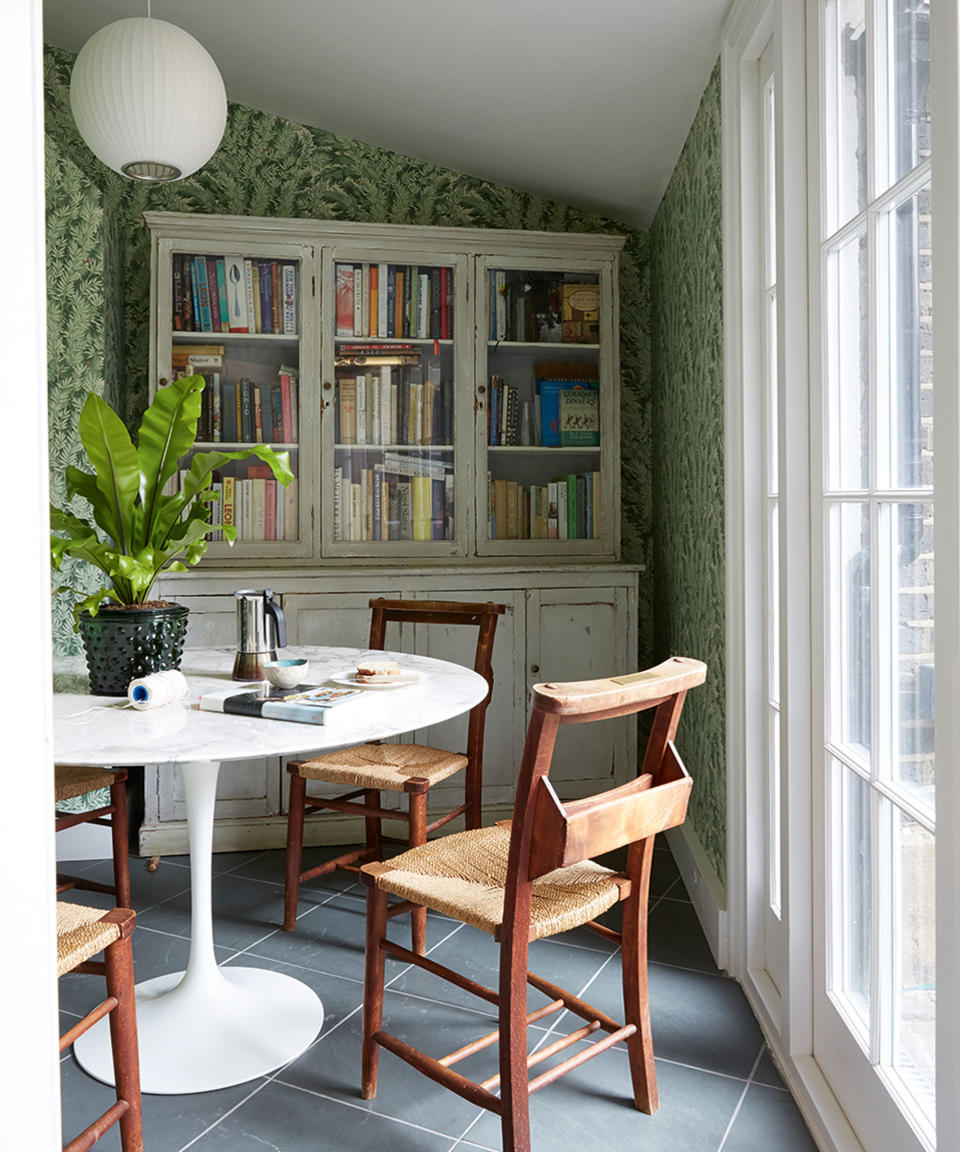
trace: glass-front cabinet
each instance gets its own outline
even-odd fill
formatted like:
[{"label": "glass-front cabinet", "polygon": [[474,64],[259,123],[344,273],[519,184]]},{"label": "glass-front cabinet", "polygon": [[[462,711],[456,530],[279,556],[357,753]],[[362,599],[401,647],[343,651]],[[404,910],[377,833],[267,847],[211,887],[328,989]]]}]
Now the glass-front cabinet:
[{"label": "glass-front cabinet", "polygon": [[[318,413],[311,375],[301,370],[314,359],[315,319],[311,290],[304,294],[303,284],[313,285],[313,248],[213,233],[200,242],[161,239],[155,269],[155,389],[184,375],[200,375],[205,379],[196,443],[170,485],[178,485],[194,452],[239,449],[262,443],[288,452],[294,480],[285,488],[273,478],[270,468],[254,457],[228,464],[214,472],[212,486],[221,499],[212,505],[215,523],[236,526],[235,553],[255,557],[310,555],[313,549],[311,509],[315,494],[316,453],[312,431]],[[210,534],[210,556],[229,554],[220,526]]]},{"label": "glass-front cabinet", "polygon": [[480,316],[476,353],[477,388],[485,414],[476,427],[478,550],[485,555],[558,554],[573,556],[615,551],[619,502],[612,493],[618,468],[616,431],[619,400],[612,342],[616,316],[610,268],[584,261],[529,257],[521,260],[486,256],[477,262],[477,288]]},{"label": "glass-front cabinet", "polygon": [[153,240],[152,388],[162,387],[179,375],[199,373],[206,379],[196,451],[264,443],[289,451],[295,481],[284,490],[256,458],[225,466],[215,477],[221,519],[238,527],[237,544],[229,549],[218,524],[211,536],[211,555],[231,563],[289,557],[392,562],[514,558],[617,560],[619,556],[619,395],[617,273],[621,237],[146,213]]},{"label": "glass-front cabinet", "polygon": [[323,251],[323,294],[334,305],[324,311],[323,424],[323,552],[332,556],[464,555],[466,540],[463,482],[469,466],[462,460],[463,422],[469,419],[471,325],[465,322],[467,261],[463,255],[425,250],[371,250],[343,245]]}]

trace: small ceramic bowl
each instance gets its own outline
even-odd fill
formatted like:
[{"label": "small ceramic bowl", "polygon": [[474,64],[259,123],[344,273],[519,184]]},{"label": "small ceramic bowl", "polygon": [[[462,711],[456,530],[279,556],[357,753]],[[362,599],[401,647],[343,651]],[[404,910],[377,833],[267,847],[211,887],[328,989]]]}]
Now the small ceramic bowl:
[{"label": "small ceramic bowl", "polygon": [[264,675],[271,684],[279,688],[293,688],[302,682],[309,669],[309,659],[292,659],[292,658],[263,662]]}]

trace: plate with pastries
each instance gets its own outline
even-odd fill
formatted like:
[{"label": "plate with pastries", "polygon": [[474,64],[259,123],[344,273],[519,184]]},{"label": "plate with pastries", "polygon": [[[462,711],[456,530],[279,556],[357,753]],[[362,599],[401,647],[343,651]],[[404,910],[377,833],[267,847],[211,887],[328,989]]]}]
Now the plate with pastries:
[{"label": "plate with pastries", "polygon": [[367,689],[391,689],[410,686],[420,683],[425,677],[426,673],[403,668],[396,661],[389,659],[370,658],[359,661],[355,668],[329,677],[332,682]]}]

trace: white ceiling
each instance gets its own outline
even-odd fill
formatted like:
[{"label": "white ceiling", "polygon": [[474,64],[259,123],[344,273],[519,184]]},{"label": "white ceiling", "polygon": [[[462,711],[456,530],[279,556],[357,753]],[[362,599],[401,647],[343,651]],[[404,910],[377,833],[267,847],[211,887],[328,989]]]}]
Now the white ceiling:
[{"label": "white ceiling", "polygon": [[[549,196],[644,227],[650,224],[678,157],[719,50],[721,25],[730,0],[153,0],[152,15],[179,25],[200,40],[220,67],[230,100],[486,179]],[[44,0],[45,42],[76,51],[94,31],[113,20],[146,13],[146,0]]]}]

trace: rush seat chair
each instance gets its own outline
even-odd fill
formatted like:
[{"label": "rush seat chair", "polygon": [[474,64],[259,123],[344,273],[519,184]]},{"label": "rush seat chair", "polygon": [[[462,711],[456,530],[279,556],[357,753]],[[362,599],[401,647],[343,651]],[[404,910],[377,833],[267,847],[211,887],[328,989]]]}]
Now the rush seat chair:
[{"label": "rush seat chair", "polygon": [[[415,744],[370,743],[333,752],[305,761],[289,762],[290,782],[286,855],[284,929],[291,932],[295,927],[300,883],[339,868],[357,870],[358,864],[382,859],[382,819],[400,819],[408,824],[407,844],[411,847],[425,843],[430,834],[463,813],[468,830],[482,826],[482,767],[485,715],[493,690],[492,654],[497,620],[506,610],[504,604],[388,600],[372,599],[369,649],[383,650],[389,622],[477,628],[474,670],[485,678],[489,687],[486,696],[470,711],[466,752],[462,754]],[[305,814],[326,809],[365,817],[366,840],[364,846],[306,871],[301,871]],[[463,770],[465,787],[465,803],[427,824],[427,805],[429,788]],[[355,790],[330,799],[305,796],[308,781],[353,786]],[[413,947],[418,953],[424,950],[426,909],[418,909],[412,915]],[[381,804],[382,790],[408,794],[408,811],[384,809]]]},{"label": "rush seat chair", "polygon": [[60,831],[85,822],[108,826],[111,830],[114,879],[113,887],[80,877],[57,874],[57,894],[72,888],[113,894],[119,907],[127,908],[131,903],[126,794],[127,770],[110,771],[99,767],[55,765],[55,802],[59,803],[101,788],[108,788],[110,793],[109,805],[78,813],[56,812],[55,831]]},{"label": "rush seat chair", "polygon": [[[705,680],[705,664],[678,656],[644,672],[592,681],[535,685],[512,822],[466,831],[421,845],[383,862],[366,863],[361,870],[368,892],[362,1071],[362,1096],[368,1100],[376,1095],[379,1050],[387,1049],[441,1085],[500,1116],[503,1152],[530,1152],[529,1095],[613,1045],[626,1041],[635,1108],[650,1114],[659,1108],[648,1002],[645,926],[654,835],[684,822],[692,782],[672,743],[686,692]],[[433,1058],[383,1029],[384,970],[387,956],[417,966],[468,991],[498,1008],[498,1029],[446,1056]],[[561,727],[628,715],[648,708],[655,711],[639,777],[607,792],[568,803],[561,803],[548,778],[553,748]],[[581,925],[622,943],[622,981],[625,1023],[618,1022],[562,988],[528,971],[528,943]],[[399,898],[408,907],[425,906],[491,934],[499,944],[499,990],[490,989],[386,938],[388,894]],[[527,1025],[564,1008],[583,1019],[584,1026],[527,1057]],[[499,1041],[499,1073],[479,1084],[462,1075],[452,1066]],[[617,873],[590,858],[627,846],[625,871]],[[596,922],[594,918],[623,901],[622,934]],[[529,1079],[528,1069],[574,1044],[573,1055]],[[547,995],[552,1003],[527,1015],[527,984]],[[589,1047],[578,1042],[595,1033],[602,1035]]]},{"label": "rush seat chair", "polygon": [[[80,1134],[64,1145],[64,1152],[85,1152],[115,1124],[119,1125],[122,1152],[143,1152],[142,1123],[131,938],[136,914],[129,909],[117,908],[110,911],[57,901],[58,978],[69,972],[85,972],[106,975],[107,998],[59,1039],[61,1053],[108,1013],[117,1101]],[[102,950],[104,961],[92,960]]]}]

